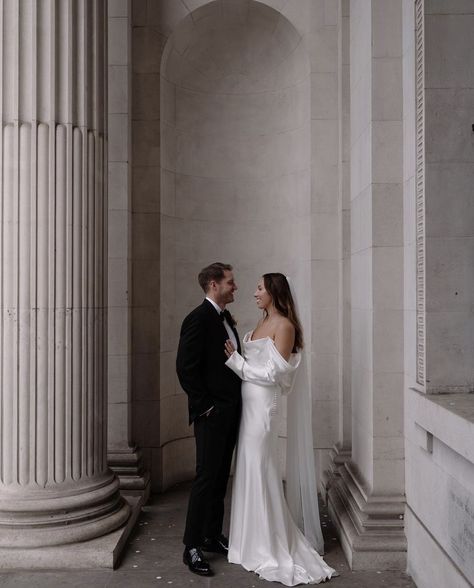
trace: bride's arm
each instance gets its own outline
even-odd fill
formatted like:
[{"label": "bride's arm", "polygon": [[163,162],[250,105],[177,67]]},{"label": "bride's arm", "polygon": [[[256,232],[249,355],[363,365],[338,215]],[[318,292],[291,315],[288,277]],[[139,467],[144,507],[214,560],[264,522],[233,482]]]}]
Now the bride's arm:
[{"label": "bride's arm", "polygon": [[259,364],[254,361],[249,362],[237,352],[230,341],[226,341],[226,353],[228,357],[226,364],[232,370],[243,380],[265,386],[272,386],[276,384],[280,384],[286,386],[288,385],[287,379],[293,375],[295,367],[290,365],[280,354],[277,348],[274,349],[270,359]]},{"label": "bride's arm", "polygon": [[275,346],[282,357],[287,361],[290,357],[294,346],[295,338],[295,327],[286,319],[279,322],[276,329],[275,334],[274,340]]},{"label": "bride's arm", "polygon": [[234,350],[226,362],[226,366],[231,369],[244,381],[251,382],[265,386],[271,386],[277,383],[276,373],[270,361],[268,361],[259,365],[253,363],[251,364],[240,355],[237,350]]}]

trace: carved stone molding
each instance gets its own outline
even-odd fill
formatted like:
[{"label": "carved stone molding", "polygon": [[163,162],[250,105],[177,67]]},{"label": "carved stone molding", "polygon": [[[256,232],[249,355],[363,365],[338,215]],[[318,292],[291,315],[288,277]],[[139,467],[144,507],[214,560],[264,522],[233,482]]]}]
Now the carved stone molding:
[{"label": "carved stone molding", "polygon": [[109,466],[119,479],[121,492],[126,495],[135,495],[141,497],[141,503],[145,504],[149,498],[150,492],[150,473],[145,470],[142,453],[140,449],[136,447],[130,447],[125,449],[111,449],[108,453],[108,462]]},{"label": "carved stone molding", "polygon": [[424,65],[424,0],[415,0],[415,58],[416,78],[415,82],[416,102],[416,176],[415,180],[416,198],[416,325],[416,359],[417,383],[421,386],[425,387],[426,353],[425,341],[426,335],[425,297],[425,118]]}]

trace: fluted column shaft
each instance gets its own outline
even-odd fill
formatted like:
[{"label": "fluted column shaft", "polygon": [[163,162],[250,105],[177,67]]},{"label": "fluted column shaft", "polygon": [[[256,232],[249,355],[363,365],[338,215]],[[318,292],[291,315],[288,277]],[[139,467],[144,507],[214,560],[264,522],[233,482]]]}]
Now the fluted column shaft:
[{"label": "fluted column shaft", "polygon": [[106,3],[102,0],[0,0],[0,109],[2,121],[0,191],[0,303],[2,311],[0,369],[1,389],[0,412],[0,546],[28,546],[72,542],[104,534],[123,523],[129,512],[119,495],[118,484],[106,463],[106,280],[106,127],[105,123],[106,75]]}]

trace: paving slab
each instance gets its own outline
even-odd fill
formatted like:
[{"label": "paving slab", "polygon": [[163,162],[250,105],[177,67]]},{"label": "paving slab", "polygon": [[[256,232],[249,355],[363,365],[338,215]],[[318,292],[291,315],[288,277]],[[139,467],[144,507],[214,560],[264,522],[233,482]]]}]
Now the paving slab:
[{"label": "paving slab", "polygon": [[[136,526],[129,539],[118,568],[114,570],[69,570],[65,571],[49,570],[40,571],[18,570],[0,573],[0,587],[29,588],[67,588],[71,587],[138,588],[152,587],[163,588],[281,588],[282,584],[260,580],[255,574],[246,571],[240,566],[228,563],[223,556],[208,554],[216,575],[211,578],[203,578],[190,573],[182,561],[182,537],[190,484],[180,484],[165,493],[152,496],[150,503],[143,508]],[[348,566],[325,507],[321,504],[321,518],[326,547],[325,560],[340,573],[340,577],[334,578],[324,585],[335,588],[416,588],[410,577],[403,573],[386,571],[352,572]],[[227,527],[229,508],[227,508]]]}]

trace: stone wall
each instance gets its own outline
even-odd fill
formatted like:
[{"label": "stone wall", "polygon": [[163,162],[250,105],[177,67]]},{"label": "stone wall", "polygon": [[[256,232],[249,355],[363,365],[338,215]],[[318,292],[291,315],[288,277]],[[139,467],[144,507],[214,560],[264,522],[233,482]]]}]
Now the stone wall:
[{"label": "stone wall", "polygon": [[[401,56],[402,2],[355,1],[350,4],[350,314],[351,427],[351,447],[338,446],[334,452],[329,483],[330,510],[337,522],[343,547],[353,569],[404,567],[406,546],[403,530],[404,489],[403,387],[403,296],[402,197],[402,65]],[[347,356],[345,347],[343,362]]]},{"label": "stone wall", "polygon": [[473,344],[474,260],[473,237],[474,213],[472,193],[474,97],[472,87],[472,70],[465,64],[473,62],[474,46],[470,32],[474,24],[474,6],[468,2],[417,2],[415,13],[412,2],[404,1],[404,146],[405,336],[405,423],[408,568],[420,588],[431,586],[471,586],[474,581],[473,553],[474,456],[472,450],[474,406],[472,372],[474,351]]}]

